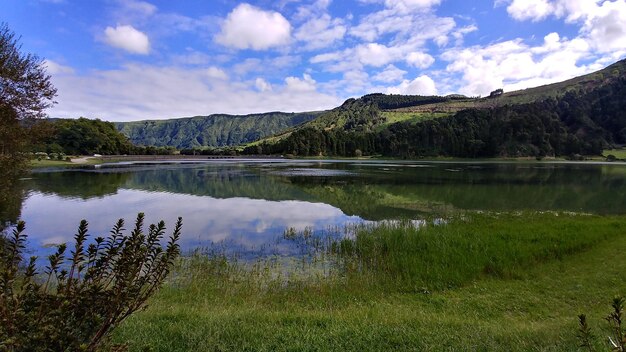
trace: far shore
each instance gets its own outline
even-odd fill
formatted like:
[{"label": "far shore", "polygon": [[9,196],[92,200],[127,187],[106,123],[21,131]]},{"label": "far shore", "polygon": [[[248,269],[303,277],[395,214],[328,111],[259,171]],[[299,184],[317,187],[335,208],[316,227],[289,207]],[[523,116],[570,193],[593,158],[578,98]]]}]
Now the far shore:
[{"label": "far shore", "polygon": [[296,157],[277,155],[247,155],[241,156],[219,155],[184,155],[177,154],[173,155],[118,155],[78,156],[70,157],[71,161],[43,160],[31,160],[31,167],[35,169],[50,168],[67,168],[116,163],[186,161],[234,160],[232,161],[259,160],[309,161],[336,161],[340,162],[363,161],[379,162],[390,161],[401,163],[429,162],[436,163],[538,163],[551,164],[555,163],[625,165],[626,160],[607,161],[605,157],[599,156],[588,156],[583,160],[570,160],[563,158],[548,157],[540,159],[532,157],[504,158],[455,158],[445,157],[404,159],[400,158],[385,158],[380,156],[356,157],[349,158],[345,157]]}]

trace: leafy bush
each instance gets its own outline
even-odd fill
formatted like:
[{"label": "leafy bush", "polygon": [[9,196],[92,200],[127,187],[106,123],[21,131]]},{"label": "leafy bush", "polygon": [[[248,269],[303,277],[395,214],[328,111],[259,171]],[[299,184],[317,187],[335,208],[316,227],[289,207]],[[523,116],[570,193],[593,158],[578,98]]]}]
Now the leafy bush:
[{"label": "leafy bush", "polygon": [[[610,334],[607,336],[608,346],[608,350],[613,351],[626,351],[626,330],[622,324],[624,308],[624,299],[621,297],[615,297],[612,302],[611,306],[614,310],[604,319],[608,322]],[[596,338],[592,333],[591,329],[588,324],[585,313],[578,316],[579,322],[579,327],[578,336],[580,343],[580,347],[593,352]]]},{"label": "leafy bush", "polygon": [[98,237],[91,243],[87,242],[88,222],[82,219],[75,237],[75,246],[67,257],[65,244],[60,245],[55,253],[48,257],[48,265],[40,272],[36,267],[36,257],[31,257],[27,265],[23,266],[23,255],[26,239],[24,222],[19,222],[13,232],[0,241],[0,351],[94,351],[101,348],[112,330],[131,314],[145,306],[146,300],[157,290],[168,274],[173,262],[180,252],[178,242],[183,221],[180,217],[164,249],[160,243],[166,230],[164,221],[149,226],[148,233],[144,233],[144,215],[140,213],[129,236],[124,235],[124,219],[119,219],[106,238]]}]

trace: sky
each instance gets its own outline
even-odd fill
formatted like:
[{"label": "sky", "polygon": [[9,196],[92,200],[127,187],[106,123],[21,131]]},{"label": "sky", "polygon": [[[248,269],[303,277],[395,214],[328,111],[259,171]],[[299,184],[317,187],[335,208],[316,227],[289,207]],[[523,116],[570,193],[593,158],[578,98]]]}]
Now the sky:
[{"label": "sky", "polygon": [[626,0],[250,0],[246,2],[230,0],[0,0],[0,22],[5,22],[21,38],[22,50],[42,57],[58,93],[57,104],[47,112],[52,117],[76,118],[81,116],[112,121],[160,119],[221,113],[243,114],[273,111],[298,112],[333,108],[349,98],[377,92],[390,94],[483,96],[498,88],[510,91],[560,81],[597,70],[626,57]]}]

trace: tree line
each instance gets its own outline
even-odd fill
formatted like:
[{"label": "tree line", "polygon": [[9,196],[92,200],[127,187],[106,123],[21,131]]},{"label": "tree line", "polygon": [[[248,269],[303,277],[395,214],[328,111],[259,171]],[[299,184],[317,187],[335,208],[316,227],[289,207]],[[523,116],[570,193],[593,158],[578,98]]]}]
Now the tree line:
[{"label": "tree line", "polygon": [[45,152],[49,154],[84,155],[100,154],[105,155],[165,155],[172,154],[177,150],[173,147],[138,146],[131,143],[128,138],[118,131],[115,124],[97,119],[78,118],[80,119],[52,119],[39,121],[40,129],[46,131],[43,137],[29,147],[31,152]]}]

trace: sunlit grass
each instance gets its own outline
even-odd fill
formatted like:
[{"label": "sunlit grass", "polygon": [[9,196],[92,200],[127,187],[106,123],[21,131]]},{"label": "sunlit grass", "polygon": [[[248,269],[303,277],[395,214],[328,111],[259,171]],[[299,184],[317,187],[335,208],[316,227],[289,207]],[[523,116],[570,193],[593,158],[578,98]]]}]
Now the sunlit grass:
[{"label": "sunlit grass", "polygon": [[602,155],[606,158],[609,155],[613,155],[618,159],[626,159],[626,149],[622,149],[616,149],[608,150],[604,150]]},{"label": "sunlit grass", "polygon": [[279,258],[251,263],[231,260],[219,254],[211,257],[193,256],[182,260],[173,278],[152,301],[149,309],[128,321],[115,337],[120,341],[130,341],[132,351],[148,346],[158,351],[275,350],[576,350],[576,315],[586,311],[595,331],[603,332],[602,320],[611,297],[626,291],[626,261],[622,258],[626,247],[626,217],[607,217],[561,214],[524,213],[520,214],[481,214],[455,218],[446,224],[420,226],[404,223],[357,229],[355,238],[339,241],[323,240],[317,247],[318,261],[285,262]]},{"label": "sunlit grass", "polygon": [[399,122],[405,122],[416,123],[433,119],[450,116],[450,113],[441,113],[419,112],[413,112],[391,111],[381,111],[382,116],[386,118],[386,120],[383,126]]}]

